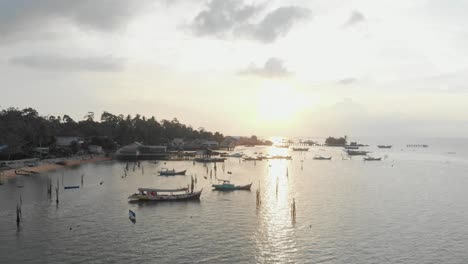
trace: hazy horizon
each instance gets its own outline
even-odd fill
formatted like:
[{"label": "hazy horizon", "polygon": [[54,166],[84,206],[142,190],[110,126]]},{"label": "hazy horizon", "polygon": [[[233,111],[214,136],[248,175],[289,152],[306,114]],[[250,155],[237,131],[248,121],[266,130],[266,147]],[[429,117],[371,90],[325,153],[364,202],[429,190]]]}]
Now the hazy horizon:
[{"label": "hazy horizon", "polygon": [[428,0],[404,1],[243,1],[225,0],[201,1],[133,0],[99,1],[0,1],[0,72],[2,76],[0,107],[34,108],[42,115],[68,115],[80,121],[87,112],[94,111],[98,120],[103,111],[119,114],[154,116],[159,120],[176,118],[182,123],[229,135],[288,136],[321,136],[443,137],[453,138],[466,137],[468,130],[468,79],[466,63],[468,50],[468,30],[463,26],[468,19],[464,13],[468,6],[468,2],[456,1],[445,2]]}]

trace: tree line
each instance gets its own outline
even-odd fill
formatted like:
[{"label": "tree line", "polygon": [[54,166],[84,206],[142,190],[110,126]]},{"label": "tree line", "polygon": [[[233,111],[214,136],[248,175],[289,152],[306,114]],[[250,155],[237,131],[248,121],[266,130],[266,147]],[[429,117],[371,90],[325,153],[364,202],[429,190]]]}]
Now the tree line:
[{"label": "tree line", "polygon": [[154,116],[148,118],[139,114],[134,116],[128,115],[116,115],[105,111],[101,115],[99,121],[96,121],[94,112],[89,112],[79,121],[73,120],[69,115],[57,116],[41,116],[35,109],[31,108],[20,109],[11,107],[0,111],[0,145],[7,145],[9,153],[30,153],[35,147],[47,147],[54,146],[56,136],[78,136],[89,140],[108,148],[114,145],[126,145],[137,141],[146,144],[154,145],[167,143],[175,138],[196,139],[209,139],[221,142],[224,138],[223,134],[216,132],[215,133],[207,131],[203,128],[196,129],[181,123],[175,118],[171,120],[165,120],[157,121]]}]

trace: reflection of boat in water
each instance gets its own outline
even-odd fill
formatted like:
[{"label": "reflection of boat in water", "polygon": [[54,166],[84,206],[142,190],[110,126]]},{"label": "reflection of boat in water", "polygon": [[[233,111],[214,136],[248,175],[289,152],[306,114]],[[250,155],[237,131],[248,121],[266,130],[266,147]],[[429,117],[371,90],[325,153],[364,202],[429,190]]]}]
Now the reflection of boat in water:
[{"label": "reflection of boat in water", "polygon": [[293,149],[292,147],[293,151],[308,151],[309,149],[309,148],[293,147]]},{"label": "reflection of boat in water", "polygon": [[219,184],[213,184],[212,186],[215,190],[224,191],[243,190],[250,190],[251,188],[252,183],[245,185],[242,186],[238,185],[231,184],[229,180],[225,180],[219,179],[217,180],[223,183]]},{"label": "reflection of boat in water", "polygon": [[330,160],[333,158],[331,157],[326,157],[319,155],[317,155],[312,158],[315,160]]},{"label": "reflection of boat in water", "polygon": [[348,155],[352,156],[356,156],[360,155],[363,156],[368,154],[370,152],[366,151],[362,151],[352,150],[348,150],[346,151]]},{"label": "reflection of boat in water", "polygon": [[216,162],[223,162],[227,159],[223,158],[216,158],[205,157],[201,158],[195,158],[194,161],[199,162],[205,163]]},{"label": "reflection of boat in water", "polygon": [[169,201],[192,200],[199,200],[203,189],[197,192],[188,192],[188,188],[170,189],[162,189],[142,188],[138,188],[138,193],[132,194],[129,198],[130,200],[147,201]]},{"label": "reflection of boat in water", "polygon": [[378,148],[385,149],[389,149],[393,147],[390,145],[377,145]]},{"label": "reflection of boat in water", "polygon": [[382,158],[380,156],[379,158],[367,156],[362,159],[365,161],[381,161]]},{"label": "reflection of boat in water", "polygon": [[186,171],[187,170],[179,171],[175,171],[175,169],[170,170],[168,169],[161,169],[163,170],[159,171],[159,175],[162,176],[168,176],[181,175],[185,175]]}]

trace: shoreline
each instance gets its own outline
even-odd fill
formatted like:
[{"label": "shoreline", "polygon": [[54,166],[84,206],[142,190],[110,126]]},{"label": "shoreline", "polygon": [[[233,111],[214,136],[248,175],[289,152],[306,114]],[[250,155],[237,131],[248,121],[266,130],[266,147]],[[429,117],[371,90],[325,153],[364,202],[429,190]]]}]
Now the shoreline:
[{"label": "shoreline", "polygon": [[[27,175],[33,175],[56,170],[67,167],[90,163],[94,163],[102,161],[112,160],[112,157],[98,156],[90,158],[87,154],[87,158],[82,156],[66,159],[62,159],[58,160],[57,159],[47,160],[42,160],[38,165],[30,167],[29,166],[25,166],[17,168],[13,168],[1,171],[0,172],[0,176],[9,178],[17,176],[16,171],[32,172]],[[62,164],[57,164],[59,162]]]}]

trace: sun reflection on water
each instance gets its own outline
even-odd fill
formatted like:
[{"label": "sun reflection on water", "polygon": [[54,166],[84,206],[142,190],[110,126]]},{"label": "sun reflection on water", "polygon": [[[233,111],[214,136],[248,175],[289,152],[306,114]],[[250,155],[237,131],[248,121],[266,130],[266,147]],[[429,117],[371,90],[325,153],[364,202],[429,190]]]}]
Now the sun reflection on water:
[{"label": "sun reflection on water", "polygon": [[[261,192],[261,204],[258,214],[258,227],[255,238],[258,252],[257,257],[257,263],[295,263],[296,247],[295,236],[291,214],[291,205],[294,185],[290,184],[290,179],[288,175],[288,167],[291,163],[287,160],[278,160],[268,160],[266,178],[262,181]],[[272,155],[288,155],[288,149],[284,149],[272,147],[267,149],[267,154]]]}]

